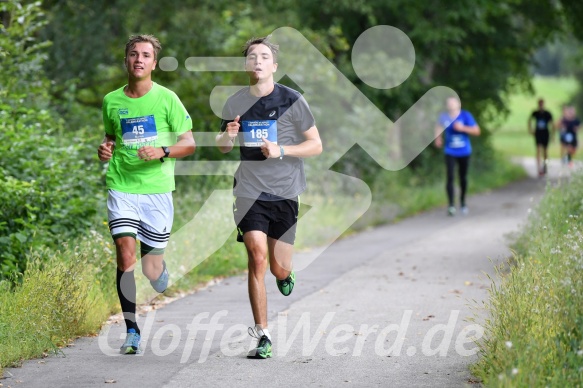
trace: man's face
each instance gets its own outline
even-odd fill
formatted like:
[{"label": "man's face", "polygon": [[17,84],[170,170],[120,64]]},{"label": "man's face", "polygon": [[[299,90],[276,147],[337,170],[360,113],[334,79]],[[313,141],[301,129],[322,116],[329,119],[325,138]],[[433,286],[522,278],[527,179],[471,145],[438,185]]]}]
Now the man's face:
[{"label": "man's face", "polygon": [[446,101],[446,108],[448,112],[450,112],[455,113],[459,111],[461,107],[461,105],[460,101],[456,98],[448,98]]},{"label": "man's face", "polygon": [[544,109],[544,102],[543,100],[539,100],[538,103],[539,110],[540,108],[541,110]]},{"label": "man's face", "polygon": [[138,42],[129,50],[125,59],[127,71],[131,78],[137,80],[141,80],[150,78],[151,72],[155,69],[157,61],[155,59],[154,49],[151,43],[147,42]]},{"label": "man's face", "polygon": [[277,69],[277,63],[274,63],[273,55],[269,47],[263,44],[257,44],[250,47],[247,54],[245,64],[245,69],[250,78],[256,80],[262,80],[271,78],[273,74]]}]

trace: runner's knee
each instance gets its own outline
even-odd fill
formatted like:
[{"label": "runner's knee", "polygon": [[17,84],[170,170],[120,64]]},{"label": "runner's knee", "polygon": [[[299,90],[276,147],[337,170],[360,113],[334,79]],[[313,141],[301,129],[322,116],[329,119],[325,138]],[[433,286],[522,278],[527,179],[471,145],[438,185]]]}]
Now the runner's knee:
[{"label": "runner's knee", "polygon": [[259,249],[248,249],[248,264],[249,270],[255,273],[265,273],[267,266],[267,261],[266,254],[265,250]]},{"label": "runner's knee", "polygon": [[134,265],[136,261],[135,236],[125,235],[120,236],[115,234],[114,239],[116,247],[117,264],[119,269],[123,271],[127,271]]}]

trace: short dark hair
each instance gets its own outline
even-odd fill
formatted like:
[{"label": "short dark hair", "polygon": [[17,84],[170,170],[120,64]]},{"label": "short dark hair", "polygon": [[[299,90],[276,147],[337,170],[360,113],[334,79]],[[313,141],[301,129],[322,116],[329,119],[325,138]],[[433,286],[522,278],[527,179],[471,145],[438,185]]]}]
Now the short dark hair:
[{"label": "short dark hair", "polygon": [[154,51],[154,59],[157,60],[158,54],[162,48],[160,42],[155,36],[146,34],[141,34],[139,35],[134,35],[130,36],[128,41],[125,47],[125,56],[126,58],[130,50],[134,47],[136,43],[146,42],[150,43],[153,47]]},{"label": "short dark hair", "polygon": [[274,62],[277,62],[277,58],[279,50],[279,45],[275,44],[270,41],[271,35],[263,37],[254,37],[250,39],[244,44],[242,53],[246,57],[251,46],[259,44],[262,44],[268,47],[272,53]]}]

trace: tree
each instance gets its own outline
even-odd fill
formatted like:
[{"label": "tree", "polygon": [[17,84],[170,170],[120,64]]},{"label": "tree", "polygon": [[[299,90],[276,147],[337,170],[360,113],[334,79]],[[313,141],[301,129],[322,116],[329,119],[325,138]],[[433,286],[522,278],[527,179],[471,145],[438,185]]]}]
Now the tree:
[{"label": "tree", "polygon": [[0,280],[23,272],[31,249],[41,246],[56,247],[64,241],[84,233],[91,224],[103,196],[96,190],[102,178],[101,168],[85,162],[94,154],[94,147],[88,154],[87,145],[83,140],[89,136],[82,128],[72,134],[66,131],[66,125],[50,107],[53,103],[48,92],[50,81],[44,74],[43,64],[47,57],[48,42],[37,39],[38,30],[47,22],[40,8],[40,3],[22,4],[16,1],[0,2],[3,23],[0,30],[0,46],[2,50],[0,59],[0,152],[3,156],[0,161]]}]

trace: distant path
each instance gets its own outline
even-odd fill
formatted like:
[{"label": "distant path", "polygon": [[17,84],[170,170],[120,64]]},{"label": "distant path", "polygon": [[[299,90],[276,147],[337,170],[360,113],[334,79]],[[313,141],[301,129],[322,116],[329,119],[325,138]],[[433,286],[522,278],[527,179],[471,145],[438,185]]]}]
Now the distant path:
[{"label": "distant path", "polygon": [[[170,304],[147,317],[140,317],[144,337],[149,337],[142,356],[112,356],[121,342],[123,326],[111,325],[100,349],[98,338],[82,338],[65,351],[66,356],[26,362],[22,368],[7,369],[6,379],[0,381],[5,387],[84,387],[99,386],[132,387],[255,386],[304,386],[311,384],[322,386],[423,386],[460,387],[473,382],[467,367],[478,357],[459,354],[476,347],[472,342],[464,343],[465,334],[459,334],[468,323],[464,320],[476,311],[484,317],[484,311],[469,308],[468,300],[484,301],[490,284],[482,272],[492,273],[492,265],[509,256],[508,235],[517,231],[544,191],[546,179],[531,178],[470,199],[470,216],[445,217],[445,208],[431,211],[395,224],[376,228],[345,239],[334,244],[310,266],[297,274],[297,283],[292,295],[286,298],[280,295],[271,276],[267,280],[271,332],[274,336],[274,358],[267,360],[247,360],[242,353],[252,340],[246,333],[230,341],[252,322],[244,276],[232,278]],[[221,311],[215,317],[221,325],[213,337],[209,318]],[[204,327],[197,323],[198,334],[188,326],[198,314]],[[556,179],[562,170],[552,163],[549,174]],[[532,161],[524,159],[525,168],[534,170]],[[392,354],[383,354],[392,347]],[[225,346],[221,349],[221,337]]]}]

